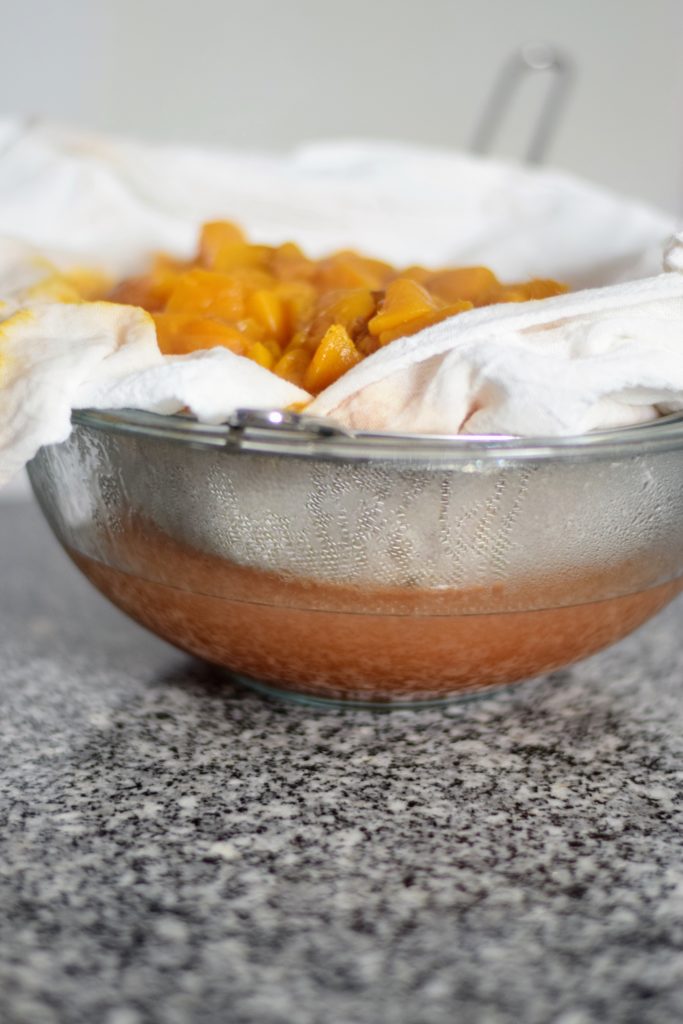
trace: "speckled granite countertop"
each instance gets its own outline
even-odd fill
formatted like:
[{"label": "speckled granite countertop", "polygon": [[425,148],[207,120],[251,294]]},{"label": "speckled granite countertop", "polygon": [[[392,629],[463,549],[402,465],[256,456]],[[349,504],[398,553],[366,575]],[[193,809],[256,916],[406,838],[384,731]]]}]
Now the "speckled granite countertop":
[{"label": "speckled granite countertop", "polygon": [[222,682],[218,674],[147,635],[106,605],[66,562],[30,505],[0,507],[0,817],[0,1020],[5,1024],[445,1024],[645,1024],[683,1021],[683,712],[680,602],[623,645],[567,672],[485,699],[429,711],[323,713],[269,702]]}]

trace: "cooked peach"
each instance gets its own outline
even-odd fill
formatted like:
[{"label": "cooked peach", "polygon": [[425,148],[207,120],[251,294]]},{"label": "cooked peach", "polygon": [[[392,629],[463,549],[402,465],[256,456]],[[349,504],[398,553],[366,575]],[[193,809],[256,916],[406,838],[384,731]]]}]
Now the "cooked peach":
[{"label": "cooked peach", "polygon": [[361,361],[362,357],[345,328],[339,324],[332,324],[327,330],[318,346],[308,367],[304,379],[304,388],[310,392],[317,394],[338,379],[346,371]]},{"label": "cooked peach", "polygon": [[372,292],[366,288],[344,289],[323,294],[318,302],[306,335],[306,345],[314,351],[331,325],[336,324],[344,327],[352,338],[358,335],[364,329],[375,312],[376,302]]},{"label": "cooked peach", "polygon": [[473,308],[473,303],[463,300],[441,308],[426,312],[408,321],[405,321],[383,331],[379,335],[379,344],[383,346],[401,337],[412,335],[449,317]]},{"label": "cooked peach", "polygon": [[299,347],[288,349],[283,355],[273,368],[274,372],[279,376],[302,388],[304,380],[310,360],[310,354],[303,348]]},{"label": "cooked peach", "polygon": [[245,315],[246,309],[244,284],[237,278],[196,268],[179,276],[166,302],[165,311],[170,312],[203,313],[207,315],[222,317],[227,320],[237,319]]},{"label": "cooked peach", "polygon": [[388,285],[378,312],[368,323],[369,332],[373,335],[377,336],[430,314],[441,308],[443,304],[432,296],[422,284],[410,279],[398,278]]},{"label": "cooked peach", "polygon": [[424,283],[431,293],[448,302],[469,301],[474,306],[480,306],[499,301],[498,297],[501,287],[497,278],[489,268],[478,266],[444,270],[430,275],[425,279]]},{"label": "cooked peach", "polygon": [[148,273],[122,281],[110,294],[110,300],[141,306],[154,314],[160,350],[166,354],[182,354],[218,346],[244,356],[314,394],[318,393],[363,359],[390,343],[479,305],[541,299],[567,290],[553,280],[534,279],[524,283],[502,284],[489,268],[477,266],[434,270],[416,265],[400,270],[383,261],[345,249],[317,261],[310,258],[292,241],[275,246],[252,244],[236,224],[216,220],[202,226],[195,260],[183,261],[161,254],[155,257]]},{"label": "cooked peach", "polygon": [[246,354],[247,341],[243,333],[237,328],[218,320],[170,313],[153,313],[159,346],[164,354],[187,354],[193,351],[223,346],[240,355]]}]

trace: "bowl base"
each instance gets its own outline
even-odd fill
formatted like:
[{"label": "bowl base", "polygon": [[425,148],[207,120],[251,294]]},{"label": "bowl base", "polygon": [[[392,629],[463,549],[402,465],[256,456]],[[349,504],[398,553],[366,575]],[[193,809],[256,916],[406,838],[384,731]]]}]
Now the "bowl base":
[{"label": "bowl base", "polygon": [[245,675],[227,670],[230,679],[261,696],[277,701],[306,707],[322,711],[367,710],[384,713],[408,710],[412,711],[443,707],[488,698],[522,685],[526,680],[457,691],[443,696],[405,699],[395,698],[383,700],[377,700],[348,697],[325,697],[289,689],[261,681]]}]

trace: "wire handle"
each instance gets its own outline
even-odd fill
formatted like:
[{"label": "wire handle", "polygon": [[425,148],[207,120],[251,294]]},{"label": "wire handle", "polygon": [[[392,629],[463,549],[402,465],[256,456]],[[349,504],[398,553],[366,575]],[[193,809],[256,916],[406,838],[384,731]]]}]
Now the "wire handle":
[{"label": "wire handle", "polygon": [[508,59],[502,67],[474,132],[471,148],[472,153],[482,155],[490,153],[492,143],[499,130],[512,97],[524,78],[533,73],[548,73],[551,81],[526,152],[525,161],[530,164],[540,164],[544,160],[574,79],[575,69],[573,61],[566,53],[554,47],[546,45],[525,45]]}]

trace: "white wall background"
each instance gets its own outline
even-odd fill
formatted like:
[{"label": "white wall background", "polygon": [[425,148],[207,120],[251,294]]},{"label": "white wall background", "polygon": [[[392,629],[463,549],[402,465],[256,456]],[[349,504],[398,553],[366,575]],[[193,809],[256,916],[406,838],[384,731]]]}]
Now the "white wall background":
[{"label": "white wall background", "polygon": [[[335,136],[381,136],[465,147],[496,70],[511,51],[528,40],[559,44],[575,56],[579,78],[552,152],[550,162],[673,210],[683,209],[683,62],[681,58],[681,0],[460,0],[87,0],[5,0],[3,7],[3,55],[0,64],[0,107],[6,112],[33,112],[97,128],[155,138],[249,147],[284,147],[303,140]],[[537,82],[521,95],[501,152],[521,152],[522,127],[537,109]]]},{"label": "white wall background", "polygon": [[[560,45],[575,58],[578,79],[549,158],[553,164],[674,211],[683,213],[683,62],[680,57],[683,22],[679,0],[455,0],[131,0],[3,0],[2,9],[3,50],[0,65],[0,114],[38,114],[86,126],[144,137],[242,147],[279,148],[322,137],[371,136],[466,147],[497,70],[511,52],[528,41]],[[520,154],[541,95],[541,81],[536,79],[520,95],[497,152],[507,155]]]}]

